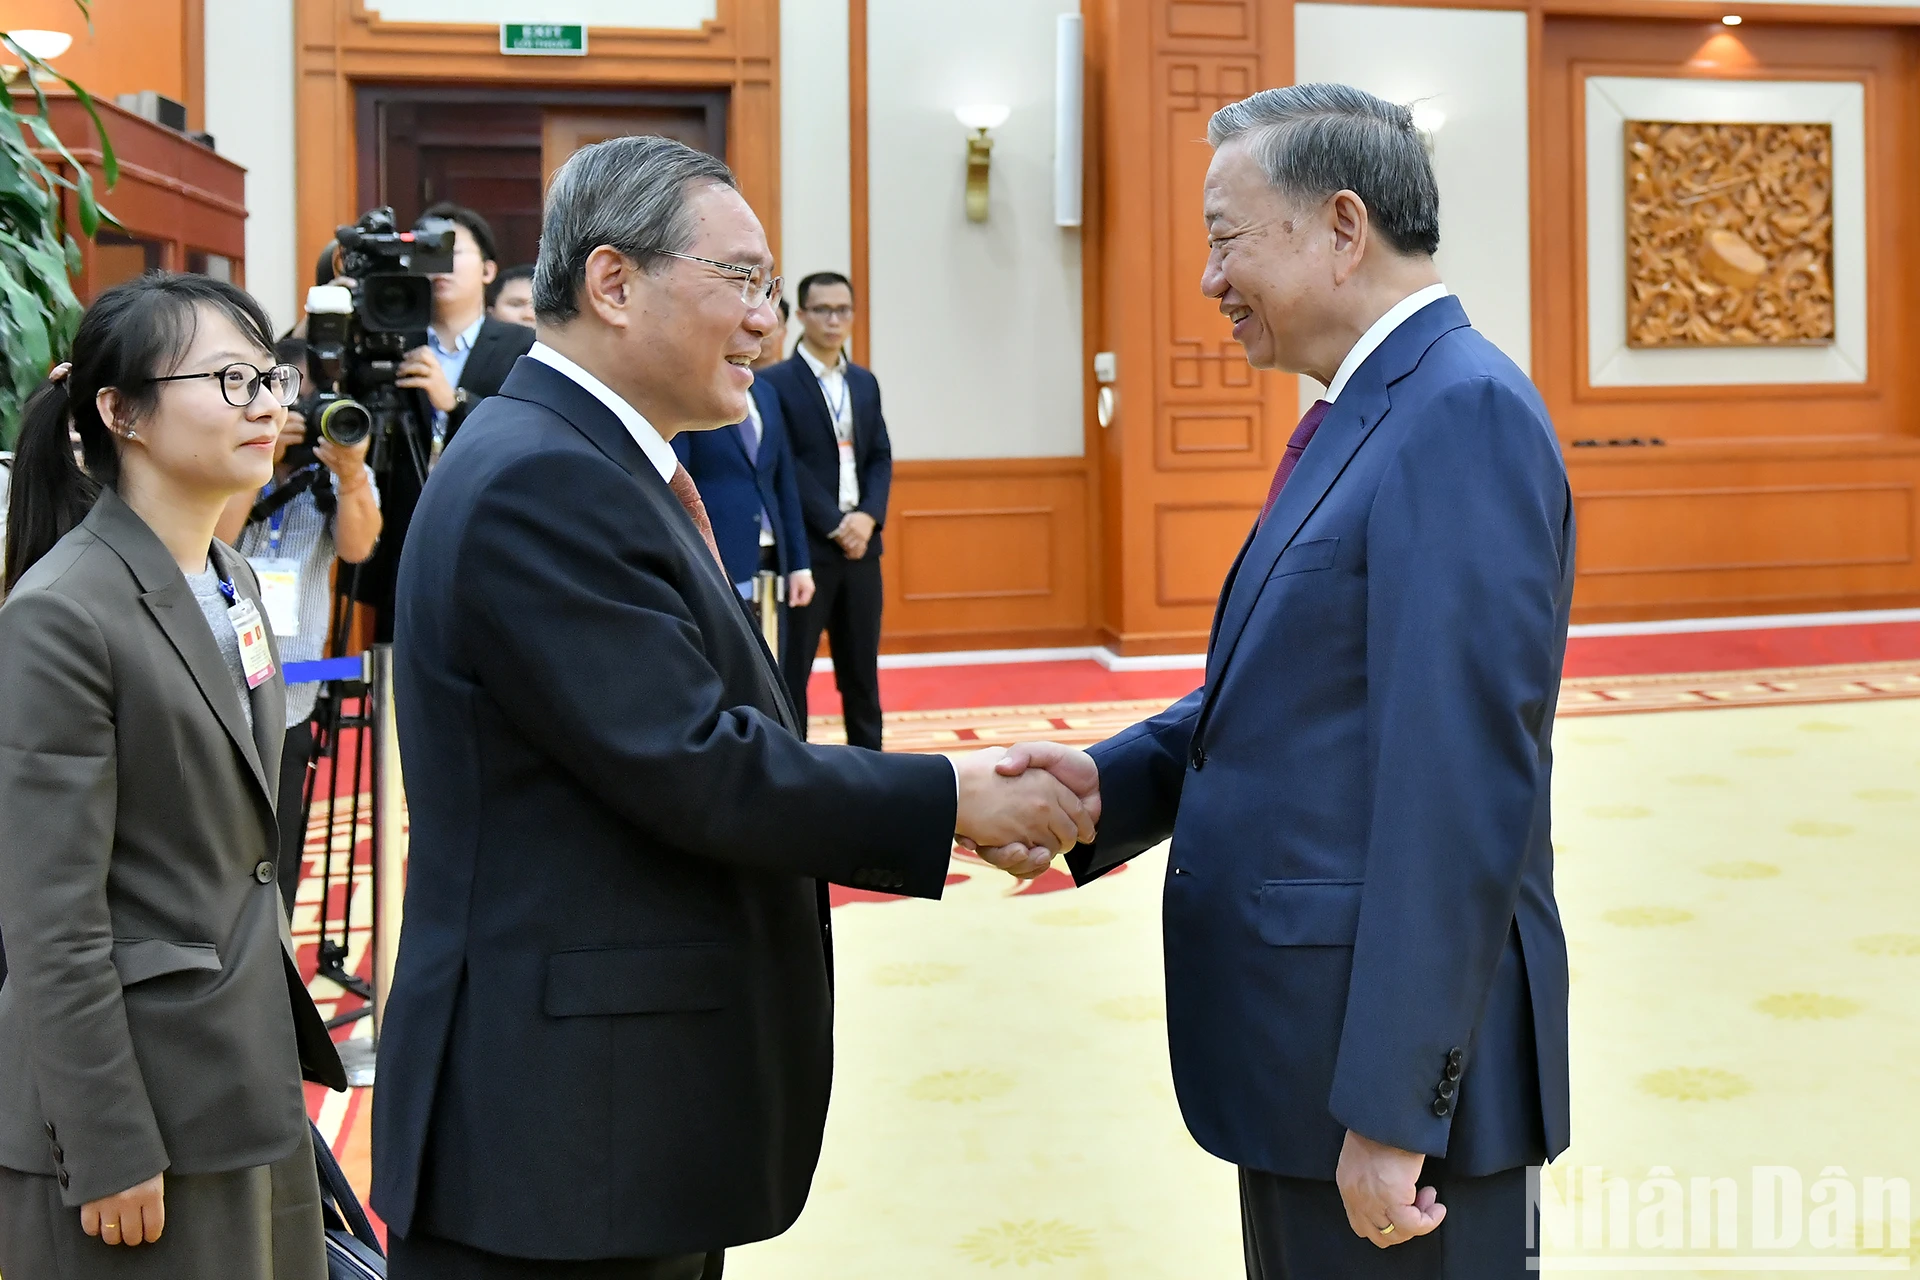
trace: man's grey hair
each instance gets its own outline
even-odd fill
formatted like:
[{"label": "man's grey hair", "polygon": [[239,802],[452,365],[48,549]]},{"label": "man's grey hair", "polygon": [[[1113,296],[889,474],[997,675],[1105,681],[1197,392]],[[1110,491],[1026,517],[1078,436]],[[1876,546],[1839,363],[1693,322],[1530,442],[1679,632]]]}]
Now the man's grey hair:
[{"label": "man's grey hair", "polygon": [[1432,255],[1439,246],[1439,194],[1430,159],[1408,106],[1387,102],[1362,90],[1342,84],[1315,83],[1265,90],[1220,109],[1211,118],[1207,139],[1216,149],[1233,140],[1244,143],[1272,186],[1290,198],[1303,203],[1321,201],[1343,189],[1355,192],[1366,206],[1372,226],[1402,255]]},{"label": "man's grey hair", "polygon": [[554,175],[547,194],[533,284],[533,300],[537,318],[544,323],[563,323],[577,317],[588,257],[600,246],[611,246],[649,270],[663,261],[662,251],[685,252],[694,238],[688,198],[694,188],[704,184],[737,185],[729,167],[717,158],[665,137],[647,135],[615,138],[580,149]]}]

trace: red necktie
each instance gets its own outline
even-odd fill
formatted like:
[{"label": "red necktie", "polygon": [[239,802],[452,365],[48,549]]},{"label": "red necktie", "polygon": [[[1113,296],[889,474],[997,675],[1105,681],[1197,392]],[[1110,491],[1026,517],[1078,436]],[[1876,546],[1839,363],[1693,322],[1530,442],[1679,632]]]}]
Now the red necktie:
[{"label": "red necktie", "polygon": [[669,482],[671,490],[693,521],[725,577],[726,569],[712,532],[710,522],[695,483],[684,465],[679,465]]},{"label": "red necktie", "polygon": [[1289,439],[1275,473],[1267,496],[1259,515],[1256,528],[1263,524],[1305,449],[1332,406],[1331,402],[1321,399],[1310,406]]}]

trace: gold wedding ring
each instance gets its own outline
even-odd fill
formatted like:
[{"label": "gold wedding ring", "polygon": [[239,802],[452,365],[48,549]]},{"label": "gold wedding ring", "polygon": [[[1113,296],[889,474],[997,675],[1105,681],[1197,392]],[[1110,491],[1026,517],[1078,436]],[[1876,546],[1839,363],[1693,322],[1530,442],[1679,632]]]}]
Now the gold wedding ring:
[{"label": "gold wedding ring", "polygon": [[1390,1221],[1386,1226],[1377,1229],[1380,1235],[1385,1236],[1393,1234],[1396,1229],[1396,1225]]}]

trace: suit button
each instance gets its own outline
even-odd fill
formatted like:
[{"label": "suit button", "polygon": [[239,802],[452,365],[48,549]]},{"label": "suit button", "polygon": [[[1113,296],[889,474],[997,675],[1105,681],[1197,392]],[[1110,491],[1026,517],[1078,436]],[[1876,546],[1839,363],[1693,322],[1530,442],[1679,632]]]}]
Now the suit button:
[{"label": "suit button", "polygon": [[45,1131],[50,1141],[57,1141],[57,1133],[55,1127],[50,1121],[44,1124]]},{"label": "suit button", "polygon": [[61,1146],[56,1143],[52,1149],[54,1159],[57,1164],[64,1164],[64,1152]]},{"label": "suit button", "polygon": [[67,1189],[70,1184],[70,1174],[63,1168],[57,1172],[57,1181],[63,1190]]},{"label": "suit button", "polygon": [[1464,1057],[1462,1049],[1457,1046],[1449,1050],[1446,1060],[1448,1067],[1459,1068],[1463,1062]]},{"label": "suit button", "polygon": [[275,864],[270,860],[261,860],[253,870],[253,877],[259,884],[264,885],[273,883],[275,875]]},{"label": "suit button", "polygon": [[1203,768],[1207,760],[1207,754],[1202,746],[1197,743],[1191,748],[1190,761],[1193,769],[1197,771]]},{"label": "suit button", "polygon": [[1456,1091],[1458,1083],[1450,1077],[1441,1081],[1437,1087],[1437,1093],[1442,1098],[1451,1099]]},{"label": "suit button", "polygon": [[1452,1108],[1451,1102],[1444,1098],[1436,1098],[1432,1104],[1431,1110],[1435,1117],[1443,1119],[1450,1115]]}]

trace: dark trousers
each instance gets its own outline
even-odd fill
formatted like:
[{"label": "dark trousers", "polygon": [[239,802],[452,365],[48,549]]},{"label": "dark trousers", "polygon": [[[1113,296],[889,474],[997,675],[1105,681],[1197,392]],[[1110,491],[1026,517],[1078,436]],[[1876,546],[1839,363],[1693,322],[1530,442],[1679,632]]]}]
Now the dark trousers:
[{"label": "dark trousers", "polygon": [[807,683],[822,632],[829,636],[836,685],[841,696],[848,744],[878,750],[882,748],[882,724],[877,663],[880,636],[883,592],[879,556],[871,552],[861,560],[850,560],[831,542],[810,536],[809,545],[816,592],[807,608],[791,610],[791,626],[785,668],[790,694],[803,729],[807,718]]},{"label": "dark trousers", "polygon": [[286,731],[278,785],[277,811],[280,834],[278,858],[278,883],[285,907],[290,917],[303,867],[306,834],[305,779],[315,749],[311,721],[304,721]]},{"label": "dark trousers", "polygon": [[391,1280],[721,1280],[724,1258],[721,1252],[654,1258],[559,1261],[521,1259],[490,1253],[428,1234],[417,1227],[408,1237],[389,1236],[388,1274]]},{"label": "dark trousers", "polygon": [[1249,1280],[1488,1280],[1515,1280],[1535,1274],[1526,1264],[1538,1251],[1527,1247],[1527,1226],[1532,1210],[1526,1199],[1527,1171],[1524,1167],[1475,1178],[1449,1176],[1443,1160],[1429,1160],[1418,1183],[1434,1186],[1448,1215],[1431,1233],[1385,1249],[1353,1233],[1335,1182],[1293,1178],[1242,1168],[1239,1174],[1246,1270]]}]

